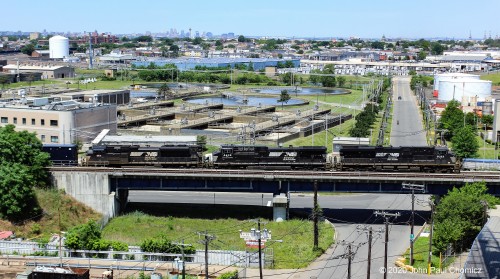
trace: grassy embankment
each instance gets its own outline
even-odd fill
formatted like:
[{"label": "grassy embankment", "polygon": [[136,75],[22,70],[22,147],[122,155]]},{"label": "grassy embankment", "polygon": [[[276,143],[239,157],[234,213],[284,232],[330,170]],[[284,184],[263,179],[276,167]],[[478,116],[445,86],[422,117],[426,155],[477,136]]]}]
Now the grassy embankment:
[{"label": "grassy embankment", "polygon": [[[210,244],[210,249],[223,250],[245,250],[245,243],[239,236],[239,230],[248,231],[252,228],[256,228],[256,223],[252,221],[244,221],[232,219],[220,219],[214,220],[162,217],[155,217],[136,212],[115,218],[105,227],[103,234],[105,239],[122,241],[134,245],[139,245],[143,239],[164,235],[174,242],[179,242],[183,239],[186,244],[191,244],[198,249],[204,249],[198,241],[200,236],[196,233],[203,231],[216,236],[216,240]],[[274,268],[298,268],[305,267],[319,255],[312,250],[313,230],[313,225],[311,221],[297,220],[291,220],[284,222],[270,222],[262,226],[272,232],[272,240],[282,240],[282,242],[274,242],[268,243],[267,247],[272,248],[274,253]],[[327,249],[333,242],[334,229],[330,225],[324,223],[320,224],[320,234],[319,245],[321,249]]]},{"label": "grassy embankment", "polygon": [[23,223],[13,223],[0,220],[0,231],[5,230],[11,230],[19,237],[36,240],[48,239],[54,233],[61,231],[65,231],[72,227],[86,222],[91,219],[98,220],[102,217],[97,213],[88,207],[78,202],[71,197],[56,190],[47,190],[35,189],[37,200],[44,213],[40,216],[33,216],[34,218]]}]

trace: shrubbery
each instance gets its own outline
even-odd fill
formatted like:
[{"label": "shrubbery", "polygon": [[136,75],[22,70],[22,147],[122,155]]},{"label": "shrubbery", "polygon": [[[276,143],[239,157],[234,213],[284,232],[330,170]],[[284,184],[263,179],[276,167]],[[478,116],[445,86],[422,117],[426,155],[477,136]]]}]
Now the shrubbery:
[{"label": "shrubbery", "polygon": [[[140,245],[142,252],[163,253],[168,253],[179,254],[183,252],[180,245],[173,244],[165,235],[155,238],[149,238],[144,240]],[[194,247],[190,246],[184,246],[184,254],[194,254],[196,251]]]},{"label": "shrubbery", "polygon": [[90,220],[87,224],[80,225],[73,228],[69,230],[66,236],[65,246],[70,249],[79,250],[90,250],[99,251],[108,250],[112,248],[115,251],[128,251],[128,245],[124,243],[116,241],[111,241],[102,239],[101,230],[98,224],[94,220]]}]

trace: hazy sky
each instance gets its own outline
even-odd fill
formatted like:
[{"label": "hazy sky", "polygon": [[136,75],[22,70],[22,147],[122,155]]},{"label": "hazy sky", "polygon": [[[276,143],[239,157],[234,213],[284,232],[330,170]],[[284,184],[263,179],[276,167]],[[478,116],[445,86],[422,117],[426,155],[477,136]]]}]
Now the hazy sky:
[{"label": "hazy sky", "polygon": [[395,37],[418,38],[427,37],[467,38],[471,31],[473,38],[483,38],[485,32],[493,37],[500,35],[500,0],[479,0],[475,1],[455,0],[381,0],[377,1],[369,0],[307,0],[303,1],[293,0],[195,0],[191,1],[147,0],[99,0],[71,1],[49,0],[42,1],[28,0],[26,1],[9,1],[4,7],[0,22],[0,31],[39,31],[78,32],[98,30],[99,32],[124,33],[164,32],[172,28],[197,31],[218,34],[231,32],[244,35],[312,37],[348,37],[353,36],[365,38]]}]

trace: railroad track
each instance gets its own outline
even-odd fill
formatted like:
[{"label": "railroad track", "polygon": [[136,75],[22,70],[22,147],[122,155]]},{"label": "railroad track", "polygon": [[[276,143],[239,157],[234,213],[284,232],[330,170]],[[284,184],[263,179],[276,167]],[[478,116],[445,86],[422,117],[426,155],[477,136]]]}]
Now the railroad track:
[{"label": "railroad track", "polygon": [[286,170],[262,170],[232,169],[189,168],[170,168],[138,167],[112,168],[106,167],[50,167],[49,171],[76,172],[97,172],[108,173],[117,175],[132,174],[155,175],[155,174],[162,175],[169,174],[176,175],[197,176],[201,175],[214,176],[260,176],[264,178],[283,177],[297,178],[322,177],[366,178],[386,178],[388,177],[402,179],[433,179],[468,180],[495,180],[500,181],[500,172],[490,171],[463,171],[460,173],[430,173],[408,172],[382,172],[328,171],[308,171]]}]

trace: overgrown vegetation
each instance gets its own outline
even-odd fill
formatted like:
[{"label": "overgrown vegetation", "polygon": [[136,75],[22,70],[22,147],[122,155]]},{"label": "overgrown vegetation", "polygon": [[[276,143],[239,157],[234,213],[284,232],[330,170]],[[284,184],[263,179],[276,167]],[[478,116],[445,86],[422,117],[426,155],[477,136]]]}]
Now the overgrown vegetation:
[{"label": "overgrown vegetation", "polygon": [[81,204],[68,195],[64,194],[63,192],[52,189],[42,189],[36,188],[34,189],[37,202],[44,213],[39,218],[30,220],[22,223],[12,223],[5,221],[0,221],[0,231],[5,230],[11,230],[19,237],[36,240],[45,244],[52,234],[67,230],[73,227],[86,222],[91,219],[99,219],[101,216],[88,207]]},{"label": "overgrown vegetation", "polygon": [[415,88],[416,90],[418,84],[419,84],[424,87],[429,87],[427,86],[433,85],[434,81],[433,77],[429,76],[419,75],[412,75],[410,83],[410,86],[411,90],[415,91]]},{"label": "overgrown vegetation", "polygon": [[355,117],[356,123],[354,127],[350,131],[350,137],[368,137],[370,134],[370,129],[374,123],[379,110],[378,105],[370,103],[365,106],[364,110]]},{"label": "overgrown vegetation", "polygon": [[487,189],[485,182],[477,182],[475,183],[468,183],[464,186],[460,188],[454,188],[440,200],[436,208],[434,227],[434,232],[433,243],[436,249],[433,253],[437,254],[446,250],[450,244],[456,252],[460,252],[471,247],[473,241],[485,222],[485,211],[487,207],[492,207],[500,201],[497,198],[487,193]]},{"label": "overgrown vegetation", "polygon": [[[173,242],[179,242],[183,239],[185,244],[191,244],[196,249],[204,249],[203,245],[198,242],[199,238],[197,232],[206,230],[208,234],[216,236],[215,240],[210,244],[209,249],[226,250],[246,250],[245,243],[239,236],[239,230],[248,231],[256,226],[254,222],[229,219],[210,220],[166,217],[155,217],[136,212],[112,219],[103,231],[103,239],[121,241],[133,245],[140,245],[145,239],[166,237]],[[272,222],[266,223],[265,228],[272,231],[272,240],[284,240],[280,243],[270,242],[265,246],[274,249],[274,268],[299,268],[304,267],[318,256],[318,252],[312,250],[313,226],[312,222],[304,220],[292,220],[280,223]],[[319,247],[325,251],[333,242],[333,228],[328,224],[320,223],[320,236]],[[251,249],[252,254],[256,249]]]},{"label": "overgrown vegetation", "polygon": [[90,220],[85,224],[80,225],[72,228],[67,232],[65,246],[70,249],[79,250],[92,250],[97,251],[108,250],[112,248],[115,251],[128,251],[128,245],[122,242],[105,240],[101,238],[101,229],[98,223],[97,224],[94,220]]},{"label": "overgrown vegetation", "polygon": [[34,191],[34,187],[37,186],[42,188],[47,186],[48,180],[48,173],[45,167],[49,165],[49,157],[47,153],[42,152],[42,144],[35,134],[24,131],[17,132],[14,125],[9,124],[0,128],[0,218],[5,218],[9,220],[19,221],[34,218],[40,215],[41,210],[36,202]]},{"label": "overgrown vegetation", "polygon": [[446,130],[445,137],[447,140],[451,140],[453,144],[453,149],[458,157],[463,158],[476,157],[478,156],[479,144],[476,139],[475,120],[474,115],[466,114],[459,108],[460,104],[457,100],[453,100],[448,102],[447,106],[441,115],[438,125],[439,129]]}]

